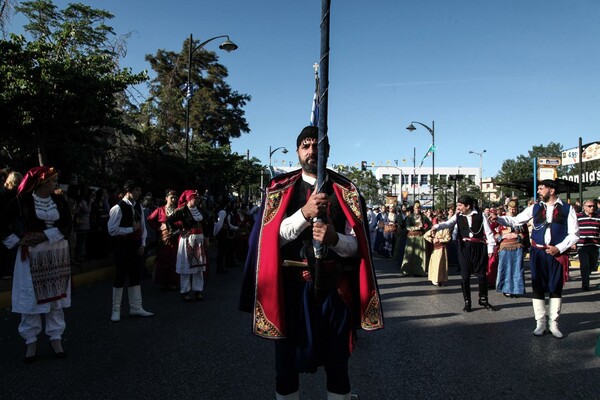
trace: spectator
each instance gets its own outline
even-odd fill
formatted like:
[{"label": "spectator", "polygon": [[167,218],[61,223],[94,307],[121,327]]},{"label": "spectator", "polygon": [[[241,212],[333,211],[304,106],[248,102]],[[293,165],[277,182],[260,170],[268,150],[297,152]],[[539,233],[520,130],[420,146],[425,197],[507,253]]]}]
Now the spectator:
[{"label": "spectator", "polygon": [[[5,209],[12,200],[16,197],[19,184],[21,183],[23,177],[19,172],[13,171],[9,173],[3,186],[4,190],[0,195],[0,213]],[[4,280],[12,278],[17,251],[17,247],[8,250],[5,246],[0,245],[0,277]]]},{"label": "spectator", "polygon": [[582,290],[587,291],[590,289],[590,276],[592,269],[597,270],[598,264],[598,246],[600,246],[600,217],[596,212],[595,202],[592,200],[585,200],[583,206],[583,212],[577,215],[579,227],[579,239],[577,243],[577,252],[579,257],[581,278],[582,282]]}]

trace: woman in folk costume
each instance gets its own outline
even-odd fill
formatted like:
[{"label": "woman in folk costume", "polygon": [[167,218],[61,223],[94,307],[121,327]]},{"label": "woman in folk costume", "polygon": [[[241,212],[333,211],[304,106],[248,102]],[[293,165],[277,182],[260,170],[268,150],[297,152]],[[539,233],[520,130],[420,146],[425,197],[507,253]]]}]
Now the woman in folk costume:
[{"label": "woman in folk costume", "polygon": [[403,274],[419,276],[427,276],[426,272],[428,257],[426,247],[426,243],[423,237],[424,233],[431,228],[432,224],[425,214],[421,212],[421,206],[419,202],[415,202],[413,214],[406,218],[405,223],[407,231],[407,238],[403,261],[401,269]]},{"label": "woman in folk costume", "polygon": [[[449,229],[443,229],[438,231],[434,231],[430,230],[423,236],[425,240],[432,243],[433,249],[429,262],[428,275],[428,280],[430,280],[434,286],[444,286],[448,280],[448,268],[447,245],[451,238],[451,233]],[[437,218],[437,222],[440,223],[446,219],[440,214]]]},{"label": "woman in folk costume", "polygon": [[[519,296],[525,294],[524,269],[523,261],[524,251],[529,241],[529,236],[528,229],[526,225],[512,227],[499,225],[497,229],[497,240],[499,243],[499,259],[498,272],[496,284],[496,291],[501,292],[507,297],[514,298]],[[517,215],[517,201],[511,200],[508,204],[506,217],[514,217]]]},{"label": "woman in folk costume", "polygon": [[204,280],[203,273],[206,269],[205,239],[203,234],[202,223],[204,218],[198,207],[196,206],[199,201],[199,196],[197,192],[193,190],[185,190],[179,198],[179,208],[167,220],[167,224],[171,229],[175,229],[175,225],[178,221],[181,225],[181,231],[177,256],[176,271],[180,276],[180,292],[183,300],[187,302],[191,301],[195,298],[199,300],[204,300],[202,293],[204,286]]},{"label": "woman in folk costume", "polygon": [[165,195],[166,205],[156,208],[147,219],[150,226],[155,230],[160,232],[160,243],[155,260],[155,268],[153,278],[154,282],[166,289],[175,290],[179,287],[179,277],[175,270],[177,258],[178,244],[178,233],[179,227],[175,230],[171,230],[167,224],[168,217],[172,216],[177,208],[177,195],[175,191],[168,189]]},{"label": "woman in folk costume", "polygon": [[[493,289],[496,287],[496,283],[498,271],[499,255],[498,256],[499,247],[496,241],[494,247],[493,252],[488,258],[488,264],[486,272],[486,276],[488,284],[488,289]],[[498,215],[498,211],[492,208],[489,215],[488,220],[489,225],[495,237],[497,237],[499,228],[501,228],[497,222]]]},{"label": "woman in folk costume", "polygon": [[70,288],[70,259],[67,239],[72,227],[72,220],[68,205],[63,197],[53,193],[57,187],[58,175],[55,169],[43,166],[33,168],[28,172],[19,186],[17,197],[11,201],[2,215],[3,244],[10,249],[18,246],[17,257],[15,265],[12,294],[12,311],[22,315],[18,330],[27,345],[25,362],[30,363],[36,360],[37,336],[42,330],[42,321],[41,314],[45,315],[46,333],[49,337],[52,350],[57,358],[67,357],[62,347],[62,335],[65,329],[63,309],[70,306],[71,299]]}]

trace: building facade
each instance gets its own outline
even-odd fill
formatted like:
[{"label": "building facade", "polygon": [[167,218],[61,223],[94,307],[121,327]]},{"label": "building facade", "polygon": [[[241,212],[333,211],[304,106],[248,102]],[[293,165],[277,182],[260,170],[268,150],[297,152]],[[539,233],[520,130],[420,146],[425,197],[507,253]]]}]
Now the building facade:
[{"label": "building facade", "polygon": [[[430,179],[432,175],[432,167],[424,167],[416,168],[405,166],[374,166],[373,170],[377,180],[384,179],[391,183],[388,190],[383,189],[383,192],[399,197],[399,201],[407,202],[412,205],[417,199],[426,208],[431,207],[433,196]],[[464,179],[469,181],[476,185],[481,185],[480,169],[476,167],[467,167],[458,166],[454,167],[436,167],[435,172],[439,183],[436,189],[436,197],[441,189],[446,197],[450,196],[450,203],[454,202],[454,183],[457,177],[459,181]],[[436,203],[436,208],[439,208]]]}]

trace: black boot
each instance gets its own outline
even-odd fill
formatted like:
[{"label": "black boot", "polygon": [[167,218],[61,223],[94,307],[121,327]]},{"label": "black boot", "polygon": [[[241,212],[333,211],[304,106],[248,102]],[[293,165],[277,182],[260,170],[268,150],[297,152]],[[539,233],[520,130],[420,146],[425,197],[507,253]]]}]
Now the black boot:
[{"label": "black boot", "polygon": [[487,282],[479,282],[479,299],[478,304],[488,310],[495,311],[497,311],[497,308],[492,305],[488,302],[488,289]]},{"label": "black boot", "polygon": [[467,282],[466,286],[464,282],[461,282],[461,286],[463,294],[463,296],[465,304],[463,310],[465,312],[470,312],[472,311],[471,298],[470,284]]},{"label": "black boot", "polygon": [[485,297],[480,297],[478,303],[478,304],[482,306],[488,310],[495,311],[497,311],[497,308],[489,303],[488,300],[487,296]]}]

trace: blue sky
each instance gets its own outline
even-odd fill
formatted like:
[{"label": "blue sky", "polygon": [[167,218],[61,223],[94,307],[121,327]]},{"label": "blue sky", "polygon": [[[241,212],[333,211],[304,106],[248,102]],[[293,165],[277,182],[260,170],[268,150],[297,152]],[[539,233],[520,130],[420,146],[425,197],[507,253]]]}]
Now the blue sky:
[{"label": "blue sky", "polygon": [[[444,0],[332,0],[329,118],[329,132],[332,148],[329,161],[333,164],[355,165],[364,160],[378,165],[399,159],[399,165],[412,165],[413,147],[417,154],[417,165],[431,143],[431,136],[422,126],[412,133],[405,129],[412,120],[430,125],[435,120],[436,136],[436,166],[479,167],[479,157],[468,152],[487,150],[483,157],[484,177],[494,176],[500,169],[503,161],[526,153],[535,145],[557,142],[568,148],[576,147],[580,135],[585,143],[598,140],[600,107],[600,2],[593,0],[506,0],[502,1]],[[191,32],[198,41],[226,33],[240,47],[236,52],[225,53],[218,50],[218,40],[205,47],[218,53],[221,63],[229,69],[228,83],[238,92],[250,94],[253,98],[244,110],[252,132],[233,141],[233,150],[244,155],[248,149],[251,155],[268,164],[269,146],[294,148],[296,135],[309,121],[314,85],[313,64],[319,60],[321,0],[203,0],[199,1],[117,0],[89,0],[82,3],[111,12],[115,17],[110,23],[119,35],[133,32],[127,43],[128,53],[122,64],[138,71],[149,68],[143,57],[160,49],[179,51]],[[295,151],[285,154],[278,152],[273,155],[273,164],[296,163]],[[14,16],[10,31],[19,32],[24,20]],[[62,9],[68,1],[54,1]]]}]

